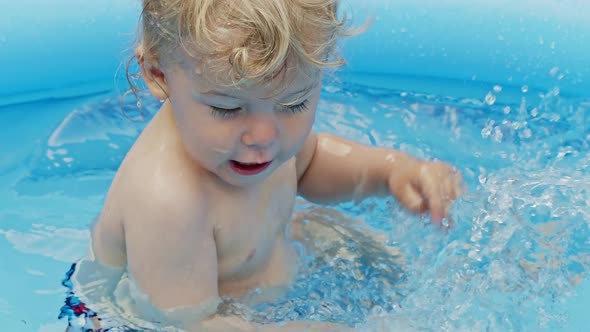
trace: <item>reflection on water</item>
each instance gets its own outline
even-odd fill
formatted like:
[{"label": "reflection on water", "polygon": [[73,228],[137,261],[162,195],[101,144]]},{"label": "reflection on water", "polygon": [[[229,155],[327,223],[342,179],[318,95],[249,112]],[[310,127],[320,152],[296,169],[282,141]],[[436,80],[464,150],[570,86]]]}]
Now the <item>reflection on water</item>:
[{"label": "reflection on water", "polygon": [[[463,173],[470,191],[454,208],[455,229],[446,234],[428,225],[426,218],[408,215],[392,200],[369,200],[360,205],[344,204],[337,208],[348,218],[359,218],[370,227],[374,242],[358,241],[355,232],[321,222],[314,224],[327,236],[338,241],[320,241],[319,245],[326,253],[311,256],[306,268],[281,305],[250,304],[237,301],[228,309],[259,321],[305,318],[345,322],[350,325],[369,320],[375,330],[401,327],[450,331],[496,330],[515,331],[557,327],[564,318],[562,303],[576,291],[575,285],[586,276],[590,262],[590,153],[590,100],[561,96],[558,88],[535,94],[529,89],[490,86],[489,95],[462,97],[442,96],[349,84],[326,82],[320,104],[316,130],[332,132],[369,144],[399,148],[422,158],[437,158],[454,163]],[[104,194],[105,187],[145,122],[131,122],[119,112],[119,101],[115,98],[102,103],[85,105],[71,113],[53,133],[41,152],[36,156],[30,173],[18,181],[14,188],[18,195],[26,197],[45,197],[60,188],[65,196],[82,197]],[[58,240],[39,246],[34,233],[47,231],[35,226],[19,233],[9,224],[2,226],[2,235],[21,251],[41,254],[61,247]],[[144,97],[142,103],[148,119],[158,106],[158,101]],[[304,204],[300,210],[325,221],[331,218]],[[63,210],[62,198],[55,197],[55,210]],[[91,218],[87,214],[78,229],[86,229]],[[100,200],[95,198],[91,205],[96,212],[100,207]],[[81,190],[80,180],[95,189]],[[510,93],[516,98],[502,98]]]},{"label": "reflection on water", "polygon": [[264,323],[288,320],[305,320],[328,321],[354,326],[365,321],[369,315],[393,313],[401,296],[398,292],[405,278],[403,270],[404,260],[397,248],[386,244],[383,235],[378,231],[360,224],[361,220],[354,220],[336,210],[301,205],[294,221],[294,227],[298,233],[299,243],[303,244],[302,256],[306,257],[299,272],[299,275],[283,297],[274,301],[255,301],[261,291],[257,290],[237,300],[227,300],[223,310],[224,314],[237,314],[254,321]]}]

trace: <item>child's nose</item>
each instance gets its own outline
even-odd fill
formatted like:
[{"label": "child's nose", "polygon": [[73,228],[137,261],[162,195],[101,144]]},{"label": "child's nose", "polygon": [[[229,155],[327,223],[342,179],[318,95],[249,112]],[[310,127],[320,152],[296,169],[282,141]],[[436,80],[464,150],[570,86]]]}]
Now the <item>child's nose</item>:
[{"label": "child's nose", "polygon": [[242,143],[248,147],[259,148],[265,148],[270,146],[276,141],[278,134],[277,122],[273,115],[266,114],[261,116],[256,116],[251,120],[247,130],[242,137]]}]

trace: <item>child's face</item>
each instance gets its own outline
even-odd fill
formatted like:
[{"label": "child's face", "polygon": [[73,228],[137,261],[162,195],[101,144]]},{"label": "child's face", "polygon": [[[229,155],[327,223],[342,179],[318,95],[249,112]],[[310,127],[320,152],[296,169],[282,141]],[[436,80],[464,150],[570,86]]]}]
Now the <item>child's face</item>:
[{"label": "child's face", "polygon": [[[177,125],[186,150],[195,162],[227,183],[237,186],[244,186],[256,183],[265,178],[286,161],[292,158],[302,147],[313,125],[320,92],[321,75],[311,79],[296,69],[289,70],[286,74],[293,78],[288,87],[277,96],[275,84],[280,84],[281,79],[258,86],[250,86],[242,88],[220,88],[209,85],[203,77],[183,66],[177,65],[166,70],[166,82]],[[292,106],[284,106],[280,103],[292,103]]]}]

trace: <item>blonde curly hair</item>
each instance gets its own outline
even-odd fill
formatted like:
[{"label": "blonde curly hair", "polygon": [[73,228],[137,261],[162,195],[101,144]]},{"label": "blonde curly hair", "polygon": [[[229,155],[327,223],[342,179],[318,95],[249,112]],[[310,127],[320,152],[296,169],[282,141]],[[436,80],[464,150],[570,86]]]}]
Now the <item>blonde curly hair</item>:
[{"label": "blonde curly hair", "polygon": [[287,65],[287,61],[294,64],[298,69],[311,73],[325,67],[338,67],[345,63],[337,54],[336,45],[339,38],[349,34],[350,30],[345,27],[346,18],[338,18],[338,0],[143,0],[143,9],[141,17],[141,48],[143,53],[156,60],[161,67],[178,60],[174,55],[179,48],[191,57],[199,60],[201,74],[214,84],[222,86],[236,85],[245,81],[257,83],[276,77]]}]

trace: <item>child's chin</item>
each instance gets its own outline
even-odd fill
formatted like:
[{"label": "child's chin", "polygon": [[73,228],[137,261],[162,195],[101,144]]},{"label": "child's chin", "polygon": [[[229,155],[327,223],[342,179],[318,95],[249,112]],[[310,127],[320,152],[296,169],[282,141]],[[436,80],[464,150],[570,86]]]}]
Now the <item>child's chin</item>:
[{"label": "child's chin", "polygon": [[263,172],[259,174],[247,176],[242,175],[237,173],[231,169],[227,169],[227,170],[223,175],[219,176],[221,180],[229,185],[237,187],[246,187],[257,184],[265,180],[271,174],[273,170],[268,169]]}]

